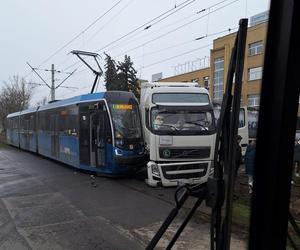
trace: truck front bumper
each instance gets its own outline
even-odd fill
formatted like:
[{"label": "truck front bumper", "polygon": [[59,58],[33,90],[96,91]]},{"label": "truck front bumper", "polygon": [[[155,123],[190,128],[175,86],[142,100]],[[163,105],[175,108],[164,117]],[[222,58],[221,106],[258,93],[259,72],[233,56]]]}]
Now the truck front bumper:
[{"label": "truck front bumper", "polygon": [[187,184],[191,185],[196,184],[201,184],[206,182],[210,172],[212,166],[211,161],[180,162],[157,163],[150,161],[147,165],[147,171],[148,179],[146,179],[146,183],[150,186],[154,187],[158,186],[162,186],[166,187],[171,186],[177,186],[180,184]]}]

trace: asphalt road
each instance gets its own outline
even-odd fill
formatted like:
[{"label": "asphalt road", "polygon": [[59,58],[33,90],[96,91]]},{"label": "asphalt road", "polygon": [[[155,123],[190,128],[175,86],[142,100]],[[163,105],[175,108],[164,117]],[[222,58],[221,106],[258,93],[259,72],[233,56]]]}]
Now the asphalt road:
[{"label": "asphalt road", "polygon": [[[116,179],[97,177],[93,178],[90,173],[78,171],[73,168],[30,153],[13,148],[0,149],[0,249],[77,249],[144,249],[173,206],[174,188],[150,188],[142,181],[131,178]],[[196,217],[191,221],[173,249],[209,249],[209,224]],[[182,213],[172,225],[166,235],[160,242],[158,249],[163,249],[181,220]],[[236,238],[232,239],[238,250],[243,248],[243,242]]]}]

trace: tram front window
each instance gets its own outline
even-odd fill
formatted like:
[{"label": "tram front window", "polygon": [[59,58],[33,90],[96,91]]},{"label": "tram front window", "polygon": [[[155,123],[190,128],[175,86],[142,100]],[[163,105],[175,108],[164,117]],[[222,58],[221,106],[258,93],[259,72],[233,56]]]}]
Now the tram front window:
[{"label": "tram front window", "polygon": [[126,104],[111,104],[110,106],[114,128],[115,142],[117,147],[123,147],[127,148],[126,144],[128,144],[129,149],[134,149],[129,146],[134,144],[130,143],[137,140],[141,140],[142,136],[141,125],[138,108],[136,105]]}]

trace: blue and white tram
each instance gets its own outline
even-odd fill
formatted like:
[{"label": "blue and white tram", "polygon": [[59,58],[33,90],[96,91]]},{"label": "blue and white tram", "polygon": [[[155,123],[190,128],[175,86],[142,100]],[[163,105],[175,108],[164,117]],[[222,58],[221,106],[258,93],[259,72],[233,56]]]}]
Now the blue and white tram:
[{"label": "blue and white tram", "polygon": [[78,96],[64,100],[53,102],[47,105],[14,113],[7,116],[8,123],[7,134],[7,139],[8,143],[21,148],[56,160],[81,169],[89,170],[106,175],[123,175],[142,167],[145,163],[144,146],[142,128],[138,106],[138,102],[132,93],[128,92],[111,91],[113,92],[108,92],[89,94]]}]

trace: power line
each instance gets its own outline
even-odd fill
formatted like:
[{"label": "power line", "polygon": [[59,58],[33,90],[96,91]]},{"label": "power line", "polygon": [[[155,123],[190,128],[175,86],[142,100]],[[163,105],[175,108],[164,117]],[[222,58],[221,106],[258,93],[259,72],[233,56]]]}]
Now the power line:
[{"label": "power line", "polygon": [[[111,22],[123,12],[134,0],[132,0],[129,2],[121,9],[111,18],[104,24],[91,36],[86,40],[86,43],[88,43],[92,40],[93,40],[96,35],[106,27],[107,27],[107,25]],[[68,57],[64,60],[59,64],[58,63],[58,67],[60,67],[66,63],[70,58],[71,57]],[[79,49],[81,48],[83,47],[79,47]]]},{"label": "power line", "polygon": [[54,64],[51,65],[51,70],[45,69],[41,69],[39,70],[47,71],[51,71],[51,86],[47,83],[37,71],[37,68],[32,67],[27,61],[28,66],[32,69],[32,71],[36,73],[37,76],[41,79],[44,84],[34,83],[30,83],[28,84],[39,86],[46,86],[50,89],[51,97],[51,101],[54,101],[55,99],[55,90],[59,88],[60,87],[70,88],[74,88],[76,87],[65,86],[61,86],[76,70],[76,69],[72,72],[59,84],[55,87],[55,80],[54,76],[56,72],[61,72],[54,69]]},{"label": "power line", "polygon": [[[109,43],[100,49],[99,49],[95,51],[97,52],[119,41],[133,33],[147,25],[148,25],[152,22],[160,18],[170,12],[174,10],[175,9],[175,10],[172,14],[176,13],[178,11],[184,7],[197,0],[187,0],[177,6],[177,8],[182,5],[184,5],[182,8],[176,9],[174,8],[170,9],[156,17],[149,21],[141,25],[128,33],[113,41]],[[76,62],[66,67],[65,70],[70,68],[78,64],[78,62]],[[183,4],[187,3],[186,5]]]},{"label": "power line", "polygon": [[129,2],[120,10],[109,20],[99,29],[87,40],[87,42],[91,41],[100,31],[104,29],[107,25],[108,24],[121,14],[134,0],[133,0]]},{"label": "power line", "polygon": [[[178,7],[170,9],[156,17],[147,22],[143,24],[131,31],[117,39],[109,43],[100,49],[96,50],[96,52],[97,52],[119,41],[133,33],[147,25],[148,25],[152,22],[158,19],[172,11],[174,11],[174,12],[170,13],[173,14],[190,4],[197,0],[187,0],[185,1],[177,6]],[[66,67],[64,70],[66,70],[78,64],[80,62],[76,62]],[[179,6],[182,6],[181,8],[178,9]],[[185,5],[183,6],[181,5]],[[169,14],[168,16],[170,16]],[[175,11],[174,10],[175,8]]]},{"label": "power line", "polygon": [[195,39],[194,39],[180,43],[170,46],[154,51],[149,52],[133,58],[136,58],[134,59],[142,58],[142,57],[154,54],[165,51],[169,49],[170,49],[181,46],[187,44],[191,43],[195,41]]},{"label": "power line", "polygon": [[[152,24],[150,23],[158,19],[167,14],[175,9],[174,13],[178,11],[176,10],[179,6],[183,5],[188,2],[192,3],[193,2],[196,0],[186,0],[175,8],[170,9],[167,11],[163,13],[149,21],[139,26],[126,34],[111,42],[96,51],[97,52],[106,48],[112,44],[113,44],[118,41],[119,41],[125,37],[126,37],[131,34],[142,28],[147,25]],[[187,6],[186,4],[185,6]]]},{"label": "power line", "polygon": [[[187,51],[183,53],[170,57],[156,62],[149,64],[145,66],[142,66],[142,68],[147,68],[153,66],[157,64],[164,63],[162,62],[168,61],[181,56],[194,52],[197,50],[205,48],[210,46],[214,44],[211,43],[206,45],[205,45],[192,50]],[[200,37],[201,39],[209,36],[212,36],[221,34],[225,32],[229,32],[238,28],[239,27],[234,27],[236,28],[230,28],[226,30],[218,32],[213,33],[209,35],[202,37]],[[197,40],[197,39],[198,38],[194,39]]]},{"label": "power line", "polygon": [[208,44],[204,46],[196,48],[197,49],[190,50],[186,52],[170,57],[163,60],[158,61],[147,65],[146,66],[142,66],[143,69],[146,68],[153,66],[157,64],[159,64],[170,60],[184,55],[191,53],[204,48],[208,47],[212,45],[212,43],[211,43],[209,44]]},{"label": "power line", "polygon": [[[63,71],[61,70],[55,70],[54,69],[55,73],[59,73],[68,74],[68,75],[72,73],[70,72]],[[47,72],[52,70],[50,69],[46,69],[36,68],[32,68],[32,70],[46,71]]]},{"label": "power line", "polygon": [[[129,52],[137,49],[144,46],[145,45],[161,38],[169,34],[190,24],[203,18],[208,15],[224,8],[240,0],[234,0],[225,5],[222,6],[202,16],[184,24],[168,32],[161,35],[142,44],[126,51],[117,55],[116,57],[125,54]],[[202,36],[204,37],[200,37],[196,40],[202,39],[202,38],[214,35],[225,32],[226,31],[222,31],[210,35]],[[223,1],[213,5],[212,6],[215,6],[225,2],[229,0],[223,0]],[[165,60],[170,60],[177,57],[181,55],[180,53],[180,55],[166,59]],[[75,65],[77,63],[75,63],[64,69],[66,70],[71,67]],[[152,66],[152,64],[144,67],[142,68],[146,68]],[[154,65],[160,63],[160,61],[153,64]],[[211,7],[211,6],[207,8],[206,9],[212,8]],[[163,63],[165,61],[163,60],[162,60]],[[187,52],[185,53],[189,53],[191,52]],[[231,29],[227,30],[230,31],[230,30]],[[82,72],[81,70],[80,72]]]},{"label": "power line", "polygon": [[[42,65],[48,61],[56,55],[66,47],[74,41],[81,35],[84,33],[94,25],[102,18],[107,14],[114,8],[124,0],[120,0],[109,9],[95,20],[82,31],[79,33],[73,38],[68,42],[57,50],[47,58],[39,64],[38,68],[42,66]],[[33,71],[31,71],[23,78],[27,78]]]},{"label": "power line", "polygon": [[36,70],[35,71],[35,67],[34,69],[27,61],[28,66],[32,69],[32,72],[33,70],[44,83],[48,88],[51,88],[49,84],[39,75],[41,74],[38,74]]},{"label": "power line", "polygon": [[[170,46],[154,51],[148,53],[144,55],[137,56],[132,58],[134,59],[140,58],[146,55],[149,55],[161,52],[167,50],[190,43],[196,41],[201,40],[205,38],[217,35],[222,34],[226,32],[230,32],[237,29],[239,27],[233,27],[235,28],[230,28],[220,31],[203,36],[198,37],[191,40],[180,43]],[[77,74],[79,74],[87,70],[85,69],[83,69],[77,72]],[[119,54],[118,56],[114,56],[116,57],[120,56]],[[208,47],[208,45],[206,46],[203,47]],[[173,59],[171,58],[172,59],[167,59],[169,60]],[[148,67],[149,65],[145,66]],[[178,55],[179,56],[182,54]],[[231,32],[230,34],[232,34]],[[208,44],[210,45],[212,44]],[[201,46],[200,48],[202,48]],[[165,58],[164,60],[166,60]],[[156,64],[158,64],[157,62]]]},{"label": "power line", "polygon": [[197,0],[192,0],[194,1],[189,2],[186,4],[180,7],[181,8],[176,7],[176,11],[173,12],[163,17],[155,22],[151,24],[150,24],[143,29],[146,30],[150,28],[156,24],[164,20],[178,11],[182,9],[195,1]]},{"label": "power line", "polygon": [[94,25],[100,20],[113,9],[124,0],[120,0],[116,3],[109,9],[100,16],[90,24],[83,30],[79,33],[73,38],[68,42],[57,50],[51,55],[47,58],[41,63],[40,63],[38,67],[39,67],[48,61],[62,50],[70,44],[75,40],[81,35],[91,28]]},{"label": "power line", "polygon": [[[127,53],[142,47],[146,45],[170,34],[180,29],[197,21],[203,18],[228,6],[240,0],[234,0],[224,5],[211,11],[207,14],[203,15],[184,24],[171,30],[143,43],[142,44],[128,50],[117,55],[116,57]],[[223,0],[206,8],[201,10],[202,11],[196,12],[198,13],[202,12],[207,9],[210,9],[216,6],[226,2],[230,0]],[[112,44],[117,41],[120,40],[125,37],[125,36],[130,34],[137,30],[138,28],[130,32],[116,40],[112,41],[114,42],[109,43],[109,45]],[[79,62],[77,62],[70,65],[66,68],[63,70],[66,70],[76,65]],[[146,24],[139,26],[139,28],[140,28],[147,24],[146,22]],[[108,45],[107,45],[102,48],[102,49],[108,46]],[[100,48],[97,52],[101,50]],[[156,19],[158,18],[153,18]],[[149,23],[152,21],[148,22]]]},{"label": "power line", "polygon": [[[218,8],[212,11],[207,14],[200,16],[202,17],[197,18],[171,30],[156,37],[143,43],[142,44],[135,47],[119,54],[119,55],[115,57],[117,57],[121,55],[129,52],[135,50],[155,41],[172,33],[179,30],[180,29],[197,21],[201,19],[210,14],[220,10],[240,0],[234,0],[229,3]],[[227,1],[229,0],[225,0],[223,2]]]},{"label": "power line", "polygon": [[[205,11],[215,7],[229,0],[223,0],[219,2],[210,6],[199,11],[198,11],[192,15],[187,16],[172,23],[159,28],[159,29],[154,31],[149,34],[141,36],[136,39],[129,40],[129,42],[127,44],[135,41],[150,35],[156,32],[173,25],[181,22],[185,20],[189,19],[195,15],[197,15],[204,12]],[[112,51],[110,50],[117,48],[121,46],[124,46],[124,41],[112,47],[108,48],[108,51]],[[129,38],[129,39],[136,36],[137,34],[134,35]],[[125,41],[128,41],[128,39],[125,39]]]},{"label": "power line", "polygon": [[155,54],[161,52],[177,47],[194,42],[200,40],[204,39],[205,38],[217,35],[227,32],[233,31],[233,30],[237,29],[237,27],[235,28],[231,28],[221,31],[209,34],[204,36],[198,37],[194,39],[179,43],[178,43],[174,45],[170,46],[154,51],[149,52],[145,54],[136,57],[132,57],[135,59],[143,57],[149,55]]}]

